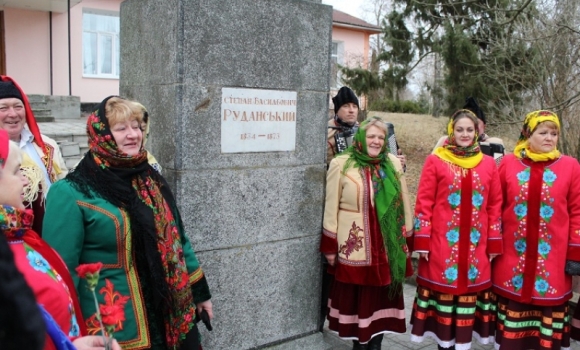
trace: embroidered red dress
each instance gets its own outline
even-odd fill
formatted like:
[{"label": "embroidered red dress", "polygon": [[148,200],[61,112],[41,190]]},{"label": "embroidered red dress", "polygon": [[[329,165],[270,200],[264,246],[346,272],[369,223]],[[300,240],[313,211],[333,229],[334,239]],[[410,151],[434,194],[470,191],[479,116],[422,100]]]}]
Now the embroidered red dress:
[{"label": "embroidered red dress", "polygon": [[569,300],[572,295],[571,284],[571,276],[564,274],[565,260],[580,261],[580,166],[574,158],[563,156],[553,161],[543,162],[533,162],[526,159],[521,160],[512,155],[506,155],[499,169],[503,193],[506,200],[503,210],[502,219],[504,242],[504,254],[494,261],[493,285],[495,293],[515,301],[537,305],[558,305]]},{"label": "embroidered red dress", "polygon": [[504,254],[493,262],[493,290],[497,295],[497,317],[496,346],[515,348],[556,349],[570,347],[570,328],[568,310],[568,301],[572,295],[571,277],[565,273],[566,260],[580,261],[580,166],[574,158],[563,156],[553,160],[534,162],[528,159],[519,159],[512,155],[507,155],[502,162],[499,169],[505,201],[502,214],[504,242]]},{"label": "embroidered red dress", "polygon": [[[53,318],[62,331],[72,339],[81,335],[81,330],[79,324],[80,315],[76,315],[75,302],[76,294],[70,290],[64,278],[70,279],[70,276],[62,276],[68,271],[59,271],[49,262],[49,258],[42,255],[34,246],[42,247],[42,249],[51,249],[29,228],[34,219],[31,211],[15,210],[11,207],[1,207],[0,216],[5,217],[7,222],[18,222],[25,225],[18,229],[9,230],[2,232],[6,237],[14,256],[15,265],[23,275],[27,283],[33,291],[37,301]],[[44,350],[50,350],[55,349],[53,342],[47,334]],[[53,251],[50,257],[60,259]],[[31,242],[35,244],[28,244],[25,240]],[[65,263],[60,262],[63,268]]]},{"label": "embroidered red dress", "polygon": [[411,320],[411,341],[422,342],[425,335],[435,338],[440,346],[447,347],[455,345],[456,349],[470,349],[473,336],[484,344],[490,343],[490,300],[491,272],[490,255],[502,253],[502,243],[500,231],[501,191],[496,164],[492,158],[484,155],[481,161],[473,169],[465,169],[447,162],[435,155],[429,155],[423,168],[416,201],[415,214],[414,251],[428,253],[428,260],[420,259],[417,279],[418,287]]}]

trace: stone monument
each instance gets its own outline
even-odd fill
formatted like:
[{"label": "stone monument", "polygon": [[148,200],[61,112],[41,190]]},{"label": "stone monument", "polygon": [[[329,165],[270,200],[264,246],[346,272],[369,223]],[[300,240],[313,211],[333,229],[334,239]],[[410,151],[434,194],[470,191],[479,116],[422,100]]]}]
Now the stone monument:
[{"label": "stone monument", "polygon": [[320,256],[318,249],[324,202],[326,128],[328,103],[332,9],[318,1],[286,0],[128,0],[121,5],[121,95],[142,102],[149,110],[152,124],[150,149],[163,166],[163,171],[177,198],[188,236],[198,255],[212,291],[215,315],[213,332],[207,332],[201,323],[204,348],[211,349],[291,348],[292,340],[303,349],[323,349],[323,337],[317,330],[320,301]]}]

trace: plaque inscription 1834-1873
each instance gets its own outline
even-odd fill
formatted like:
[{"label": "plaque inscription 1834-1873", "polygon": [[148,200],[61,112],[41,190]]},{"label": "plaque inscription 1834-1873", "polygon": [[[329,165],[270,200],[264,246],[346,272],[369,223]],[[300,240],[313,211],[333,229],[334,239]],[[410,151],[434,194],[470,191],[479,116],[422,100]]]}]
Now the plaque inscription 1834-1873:
[{"label": "plaque inscription 1834-1873", "polygon": [[296,137],[296,115],[297,95],[295,91],[268,90],[240,88],[222,88],[221,107],[221,153],[228,153],[272,152],[279,151],[295,151]]}]

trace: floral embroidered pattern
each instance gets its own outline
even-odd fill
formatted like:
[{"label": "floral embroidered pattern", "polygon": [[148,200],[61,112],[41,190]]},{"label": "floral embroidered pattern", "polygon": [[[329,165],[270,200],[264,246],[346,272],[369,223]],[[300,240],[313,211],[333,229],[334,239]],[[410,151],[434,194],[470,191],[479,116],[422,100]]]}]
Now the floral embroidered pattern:
[{"label": "floral embroidered pattern", "polygon": [[461,208],[461,184],[463,177],[462,172],[458,171],[454,173],[453,183],[449,187],[450,193],[447,200],[452,210],[452,215],[451,219],[447,224],[448,230],[445,236],[449,247],[451,248],[451,256],[445,260],[446,268],[442,275],[443,281],[448,284],[453,284],[458,279],[459,249],[460,225],[460,216],[461,210],[472,210],[470,229],[469,251],[468,272],[466,276],[473,284],[480,275],[478,267],[478,259],[476,258],[475,251],[481,240],[481,232],[484,228],[480,222],[479,212],[484,202],[483,193],[485,189],[481,182],[480,176],[473,170],[472,179],[471,208],[467,207]]},{"label": "floral embroidered pattern", "polygon": [[422,219],[423,214],[421,213],[417,215],[419,216],[414,217],[413,222],[414,229],[416,232],[420,231],[421,228],[429,227],[430,226],[430,222],[427,220]]},{"label": "floral embroidered pattern", "polygon": [[[121,295],[120,293],[114,290],[114,284],[107,279],[105,279],[105,286],[100,289],[99,293],[103,295],[105,303],[103,304],[99,304],[99,309],[102,315],[103,323],[109,326],[111,326],[107,333],[110,335],[112,332],[116,332],[123,329],[122,322],[125,321],[125,316],[124,307],[130,297]],[[98,335],[101,331],[101,325],[95,313],[85,321],[87,326],[87,330],[90,335]]]},{"label": "floral embroidered pattern", "polygon": [[364,232],[362,228],[357,226],[355,222],[353,222],[352,226],[349,232],[349,236],[345,243],[339,247],[339,252],[345,255],[347,259],[355,251],[359,251],[363,246],[363,242],[364,236],[362,233]]},{"label": "floral embroidered pattern", "polygon": [[[540,218],[538,244],[538,257],[534,289],[541,297],[547,294],[555,294],[558,292],[549,284],[549,274],[546,270],[545,264],[549,257],[552,247],[550,244],[551,237],[548,233],[547,228],[547,223],[549,223],[554,213],[553,205],[554,199],[551,197],[550,190],[557,178],[556,174],[548,168],[544,169],[542,187],[541,189]],[[519,222],[518,228],[515,233],[514,248],[519,258],[518,263],[513,269],[513,277],[502,284],[518,293],[522,289],[527,247],[527,225],[528,205],[527,200],[529,193],[530,167],[526,169],[516,174],[520,188],[519,194],[515,198],[516,204],[514,207],[514,213]]]},{"label": "floral embroidered pattern", "polygon": [[53,280],[61,285],[65,290],[69,300],[68,305],[68,309],[70,316],[70,328],[67,335],[74,337],[80,335],[80,329],[78,325],[73,304],[73,301],[68,288],[66,284],[58,273],[48,262],[45,258],[41,256],[38,252],[31,248],[28,244],[24,243],[23,245],[28,262],[33,269],[39,272],[47,275]]}]

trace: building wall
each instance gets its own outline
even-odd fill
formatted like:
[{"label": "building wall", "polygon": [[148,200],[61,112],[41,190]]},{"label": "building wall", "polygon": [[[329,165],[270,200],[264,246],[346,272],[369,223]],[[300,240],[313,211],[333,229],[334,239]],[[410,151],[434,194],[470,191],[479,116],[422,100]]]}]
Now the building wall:
[{"label": "building wall", "polygon": [[50,91],[49,68],[50,64],[49,55],[49,15],[47,12],[35,11],[31,11],[9,8],[4,8],[5,28],[6,58],[6,73],[15,79],[25,92],[34,94],[41,93],[46,93]]},{"label": "building wall", "polygon": [[355,67],[359,65],[367,69],[369,52],[369,36],[367,33],[350,29],[333,26],[332,35],[332,40],[344,43],[344,61],[343,63],[350,67]]},{"label": "building wall", "polygon": [[[67,13],[52,13],[52,95],[79,95],[82,102],[99,102],[106,96],[119,93],[119,79],[84,78],[82,63],[82,20],[83,8],[99,9],[119,12],[121,0],[84,0],[70,9],[71,28],[71,82],[69,91],[68,23]],[[49,12],[32,11],[10,8],[5,8],[6,67],[8,75],[13,77],[28,94],[51,94],[51,82]],[[343,43],[342,64],[352,67],[361,66],[367,68],[369,53],[369,34],[361,31],[332,26],[332,40]]]},{"label": "building wall", "polygon": [[[52,67],[53,77],[52,82],[54,95],[69,95],[80,96],[81,102],[99,102],[106,96],[119,93],[119,79],[89,78],[83,78],[82,55],[82,20],[83,8],[99,9],[119,12],[121,0],[85,0],[71,8],[70,12],[71,26],[71,88],[69,92],[68,24],[67,13],[52,13],[53,63]],[[5,8],[7,74],[21,84],[27,94],[50,94],[50,72],[49,13]]]}]

